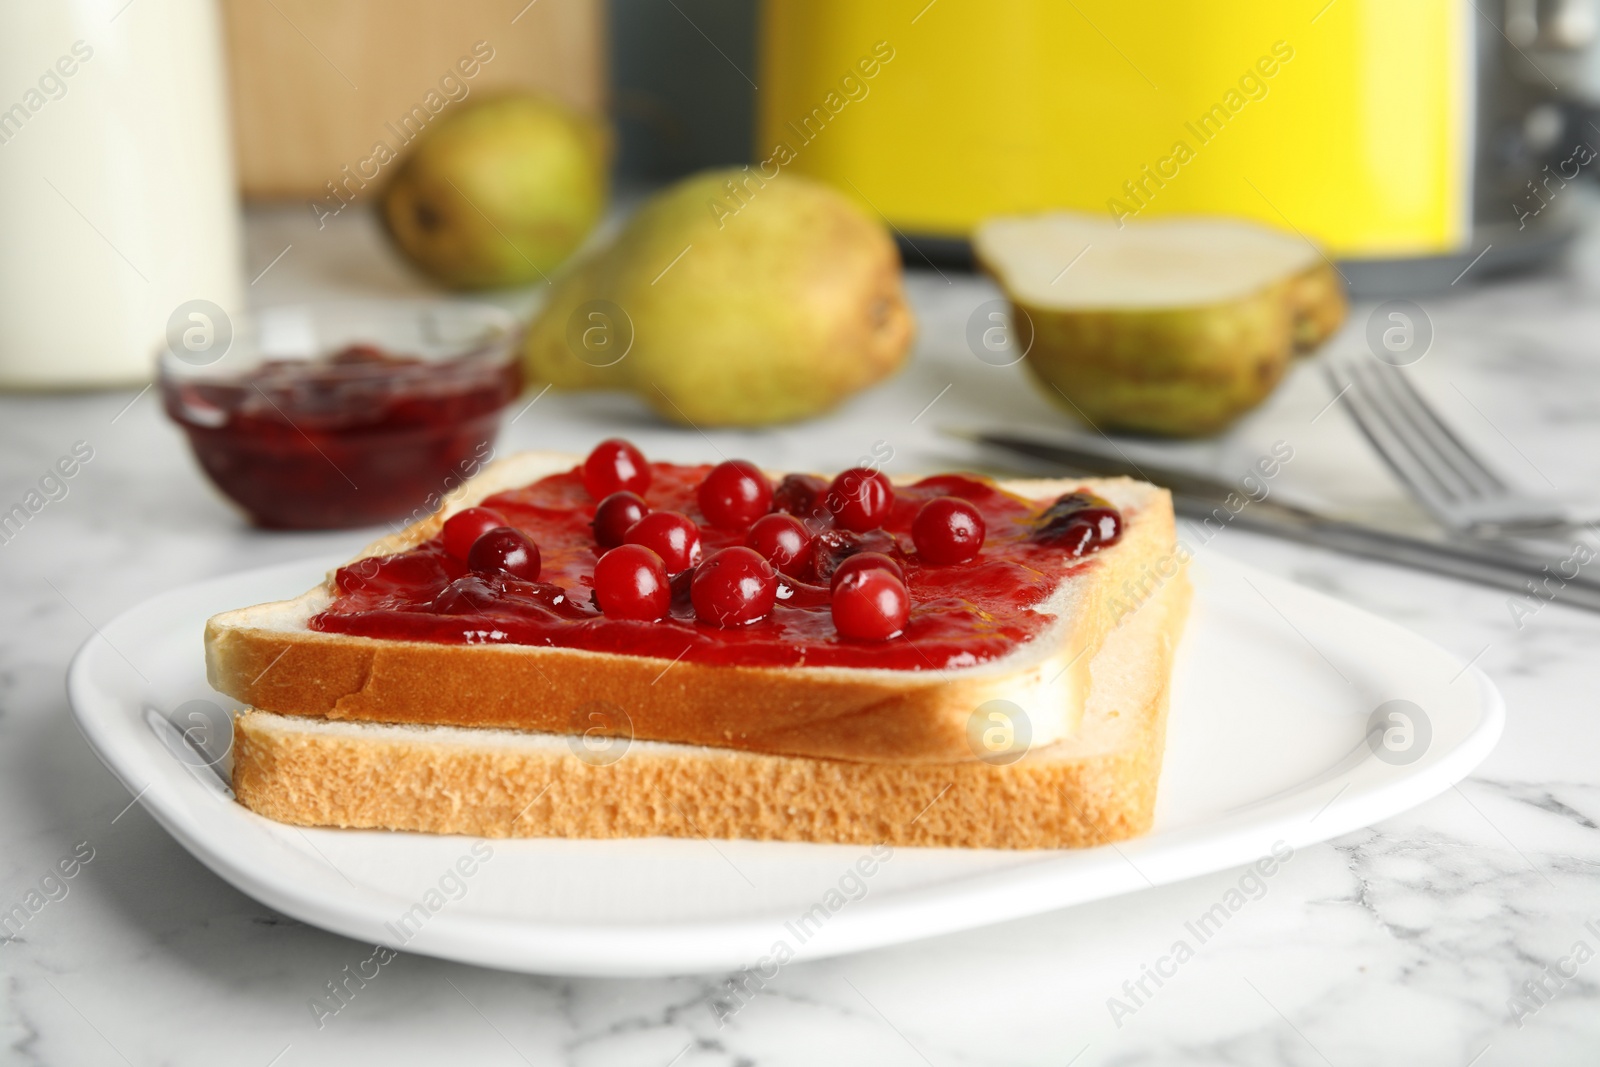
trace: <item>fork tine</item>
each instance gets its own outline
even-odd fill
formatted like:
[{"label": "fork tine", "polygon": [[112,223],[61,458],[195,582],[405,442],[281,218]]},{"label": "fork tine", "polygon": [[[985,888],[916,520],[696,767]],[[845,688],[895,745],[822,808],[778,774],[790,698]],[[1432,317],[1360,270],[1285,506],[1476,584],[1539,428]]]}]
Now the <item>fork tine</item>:
[{"label": "fork tine", "polygon": [[1348,407],[1358,429],[1395,474],[1409,487],[1420,503],[1438,518],[1447,522],[1452,509],[1452,500],[1425,465],[1421,464],[1378,409],[1374,407],[1357,380],[1356,359],[1331,357],[1325,368],[1331,385],[1337,391],[1343,391],[1348,401]]},{"label": "fork tine", "polygon": [[1375,368],[1378,378],[1384,382],[1394,396],[1416,416],[1418,424],[1434,443],[1440,454],[1468,483],[1481,497],[1508,490],[1502,479],[1477,456],[1438,415],[1436,411],[1401,368]]},{"label": "fork tine", "polygon": [[1413,414],[1406,409],[1388,386],[1375,362],[1359,361],[1353,370],[1356,387],[1367,403],[1385,422],[1390,430],[1406,447],[1415,461],[1424,468],[1449,499],[1459,502],[1471,496],[1469,481],[1438,453],[1437,449],[1418,424]]}]

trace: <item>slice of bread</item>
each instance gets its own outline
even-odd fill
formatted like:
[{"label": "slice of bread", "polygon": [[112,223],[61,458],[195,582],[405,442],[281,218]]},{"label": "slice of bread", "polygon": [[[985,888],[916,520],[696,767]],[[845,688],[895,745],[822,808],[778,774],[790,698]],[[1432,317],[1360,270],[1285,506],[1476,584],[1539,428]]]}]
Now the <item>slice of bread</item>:
[{"label": "slice of bread", "polygon": [[[1164,489],[1126,479],[1003,482],[1010,492],[1043,502],[1085,486],[1121,508],[1126,524],[1121,542],[1094,555],[1090,567],[1063,580],[1039,609],[1056,617],[1038,636],[1001,658],[970,667],[920,670],[819,667],[740,667],[560,648],[508,645],[455,645],[367,638],[311,631],[306,624],[334,598],[332,577],[296,599],[231,611],[210,619],[206,631],[208,677],[212,687],[260,710],[328,719],[582,733],[598,707],[635,737],[769,753],[880,762],[976,760],[967,729],[976,708],[1002,698],[1031,710],[1034,744],[1043,745],[1072,736],[1085,705],[1089,662],[1118,620],[1151,586],[1180,569],[1170,496]],[[574,467],[578,456],[525,452],[494,463],[465,486],[443,510],[369,546],[358,558],[402,551],[431,537],[449,515],[497,493]]]},{"label": "slice of bread", "polygon": [[1092,687],[1082,727],[1069,739],[1029,750],[1008,766],[975,761],[891,764],[781,756],[635,740],[612,762],[596,764],[577,737],[496,729],[337,722],[249,711],[235,719],[233,786],[242,804],[271,819],[299,825],[422,831],[495,837],[542,836],[597,838],[668,836],[953,847],[1042,848],[1089,846],[1139,835],[1151,825],[1162,759],[1172,659],[1187,609],[1190,586],[1181,572],[1164,583],[1110,635],[1091,664]]}]

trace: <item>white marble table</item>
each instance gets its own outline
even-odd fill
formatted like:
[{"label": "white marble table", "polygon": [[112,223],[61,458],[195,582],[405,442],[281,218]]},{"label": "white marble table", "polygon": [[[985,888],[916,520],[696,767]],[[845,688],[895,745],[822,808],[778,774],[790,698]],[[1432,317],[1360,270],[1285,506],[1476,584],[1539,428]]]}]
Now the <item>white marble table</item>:
[{"label": "white marble table", "polygon": [[[1492,1065],[1600,1063],[1600,919],[1600,617],[1552,604],[1517,626],[1503,594],[1225,531],[1202,550],[1240,557],[1401,622],[1480,665],[1504,690],[1510,715],[1501,746],[1470,780],[1410,813],[1295,855],[1254,903],[1133,1014],[1114,1021],[1107,1004],[1239,875],[1229,872],[1010,924],[827,962],[792,966],[725,1027],[709,1007],[726,975],[619,981],[526,977],[403,955],[321,1029],[307,1003],[337,971],[370,955],[369,947],[290,921],[228,887],[166,836],[90,753],[67,717],[62,671],[94,625],[171,584],[360,545],[362,534],[265,534],[247,528],[205,485],[152,395],[0,398],[0,510],[8,508],[80,440],[94,457],[0,555],[0,909],[23,901],[65,857],[92,855],[1,951],[0,1061],[49,1064],[567,1063],[572,1064],[1327,1064]],[[1425,384],[1471,435],[1529,484],[1578,500],[1600,482],[1600,242],[1586,242],[1561,274],[1488,285],[1422,301],[1438,330],[1433,351],[1419,367]],[[822,421],[767,433],[714,433],[716,448],[775,466],[846,466],[882,439],[894,447],[893,471],[970,464],[972,456],[935,433],[944,424],[1060,425],[1018,372],[980,364],[961,339],[967,314],[994,291],[975,279],[916,271],[911,280],[922,329],[915,360],[899,378]],[[1218,473],[1236,477],[1276,440],[1295,449],[1280,488],[1349,512],[1409,524],[1417,517],[1336,407],[1315,366],[1300,366],[1270,402],[1221,441],[1183,450]],[[319,234],[299,210],[254,215],[249,227],[252,274],[293,246],[250,290],[263,304],[331,291],[389,295],[421,290],[387,255],[366,219],[352,215]],[[619,429],[654,454],[694,461],[716,455],[708,439],[654,423],[627,397],[548,395],[505,433],[501,447],[585,448]],[[1366,307],[1335,344],[1360,349]]]}]

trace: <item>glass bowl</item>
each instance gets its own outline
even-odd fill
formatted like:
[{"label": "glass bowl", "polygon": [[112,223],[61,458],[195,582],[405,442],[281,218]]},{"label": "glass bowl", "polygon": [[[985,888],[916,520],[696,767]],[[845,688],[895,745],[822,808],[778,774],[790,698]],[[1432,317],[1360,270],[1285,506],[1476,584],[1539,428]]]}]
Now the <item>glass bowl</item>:
[{"label": "glass bowl", "polygon": [[200,307],[175,323],[159,358],[159,381],[166,413],[185,430],[199,464],[216,487],[265,528],[315,529],[352,527],[422,516],[490,458],[504,409],[521,390],[517,319],[498,307],[442,301],[352,301],[267,308],[234,323],[216,306]]}]

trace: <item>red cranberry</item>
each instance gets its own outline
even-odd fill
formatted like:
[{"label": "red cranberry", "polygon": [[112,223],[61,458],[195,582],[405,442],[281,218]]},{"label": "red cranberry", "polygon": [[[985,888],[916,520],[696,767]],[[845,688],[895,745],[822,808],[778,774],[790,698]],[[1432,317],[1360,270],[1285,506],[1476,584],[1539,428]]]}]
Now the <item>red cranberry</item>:
[{"label": "red cranberry", "polygon": [[770,564],[751,548],[737,546],[716,551],[696,568],[691,586],[691,598],[698,620],[718,626],[727,627],[748,624],[762,619],[772,611],[777,596],[778,582],[776,573]]},{"label": "red cranberry", "polygon": [[1074,557],[1111,545],[1120,539],[1121,529],[1121,515],[1113,509],[1083,509],[1068,522],[1061,525],[1052,539]]},{"label": "red cranberry", "polygon": [[833,514],[837,525],[846,530],[864,532],[879,528],[888,517],[894,501],[894,490],[887,477],[879,472],[864,468],[853,468],[838,475],[830,485],[826,498],[826,506]]},{"label": "red cranberry", "polygon": [[483,575],[467,574],[447,584],[427,605],[430,612],[446,615],[468,615],[494,610],[499,604],[499,591]]},{"label": "red cranberry", "polygon": [[904,571],[896,561],[887,555],[875,552],[859,552],[846,558],[835,568],[830,581],[831,588],[837,589],[844,578],[851,574],[871,570],[883,570],[888,572],[904,584]]},{"label": "red cranberry", "polygon": [[672,592],[666,566],[659,555],[642,545],[628,544],[613,548],[598,560],[594,573],[595,602],[607,617],[627,620],[656,621],[666,616],[671,604]]},{"label": "red cranberry", "polygon": [[513,527],[501,526],[486,532],[473,545],[467,557],[468,565],[473,571],[484,574],[503,573],[530,581],[537,580],[541,567],[540,549],[523,533]]},{"label": "red cranberry", "polygon": [[650,513],[650,508],[638,494],[622,489],[605,497],[597,506],[592,526],[597,543],[603,548],[612,548],[623,544],[628,530],[641,519]]},{"label": "red cranberry", "polygon": [[1073,558],[1091,551],[1119,542],[1123,529],[1122,514],[1105,499],[1084,490],[1062,495],[1043,512],[1041,524],[1033,534],[1035,540],[1059,545]]},{"label": "red cranberry", "polygon": [[701,511],[711,525],[722,529],[743,530],[771,509],[773,493],[771,484],[758,468],[746,461],[734,460],[718,464],[707,475],[697,488],[697,499]]},{"label": "red cranberry", "polygon": [[858,535],[829,526],[817,528],[808,525],[808,529],[814,530],[811,557],[799,575],[809,581],[830,585],[832,576],[840,563],[851,555],[864,551],[871,551],[893,546],[893,539],[884,534],[886,545],[870,547],[862,543],[868,535]]},{"label": "red cranberry", "polygon": [[885,641],[903,632],[909,617],[910,598],[905,584],[890,571],[878,567],[853,571],[835,583],[831,611],[835,627],[843,637],[866,641]]},{"label": "red cranberry", "polygon": [[583,482],[592,499],[599,500],[622,489],[642,495],[651,483],[651,470],[642,453],[630,443],[619,438],[609,438],[595,447],[583,464]]},{"label": "red cranberry", "polygon": [[930,500],[920,508],[913,522],[912,535],[919,556],[935,565],[949,565],[969,562],[978,556],[986,537],[986,523],[978,509],[968,501],[952,496],[941,496]]},{"label": "red cranberry", "polygon": [[773,509],[806,519],[818,517],[819,502],[828,489],[828,482],[813,475],[799,474],[789,474],[782,478],[774,492]]},{"label": "red cranberry", "polygon": [[756,551],[781,572],[792,575],[806,558],[811,546],[811,538],[800,521],[787,514],[769,514],[757,520],[751,527],[746,539],[746,545]]},{"label": "red cranberry", "polygon": [[627,530],[623,543],[643,545],[659,555],[670,573],[675,574],[690,568],[699,560],[701,553],[701,540],[698,526],[687,516],[675,511],[655,511],[645,516]]},{"label": "red cranberry", "polygon": [[465,561],[473,545],[482,535],[495,528],[507,526],[507,520],[501,513],[493,509],[482,507],[472,507],[463,510],[450,517],[442,526],[443,545],[450,555]]}]

